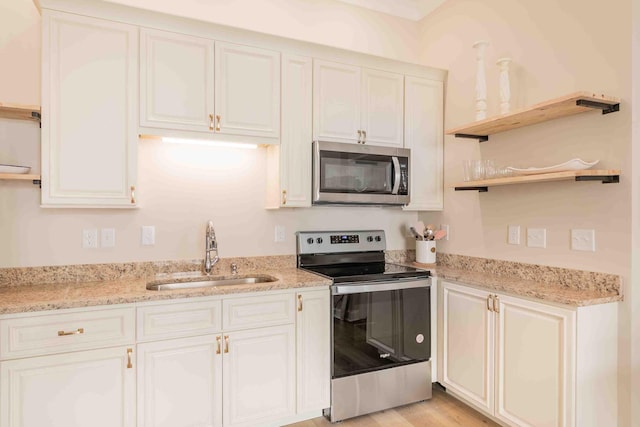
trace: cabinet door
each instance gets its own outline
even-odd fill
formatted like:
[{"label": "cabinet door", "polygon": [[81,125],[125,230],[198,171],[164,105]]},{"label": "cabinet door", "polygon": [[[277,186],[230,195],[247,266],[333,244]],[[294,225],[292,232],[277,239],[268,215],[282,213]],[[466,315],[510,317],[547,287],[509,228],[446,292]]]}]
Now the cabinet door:
[{"label": "cabinet door", "polygon": [[403,112],[404,88],[404,79],[403,75],[376,70],[362,69],[362,97],[361,128],[365,133],[363,137],[366,144],[403,147],[403,136],[404,116]]},{"label": "cabinet door", "polygon": [[404,208],[410,210],[443,210],[443,82],[407,76],[405,80],[405,147],[411,149],[410,180],[410,191],[411,199],[410,204]]},{"label": "cabinet door", "polygon": [[494,371],[494,315],[488,308],[488,296],[487,292],[456,285],[446,282],[441,282],[442,296],[442,315],[443,341],[440,347],[443,371],[442,373],[443,385],[471,403],[489,413],[493,413],[494,395],[494,383],[493,379]]},{"label": "cabinet door", "polygon": [[206,335],[197,337],[155,342],[138,345],[138,427],[167,427],[222,426],[222,344],[220,335]]},{"label": "cabinet door", "polygon": [[132,365],[128,365],[131,356],[126,347],[112,348],[14,360],[0,363],[0,427],[100,427],[135,426],[135,372]]},{"label": "cabinet door", "polygon": [[226,427],[237,426],[252,427],[268,423],[295,414],[295,336],[294,325],[286,325],[244,331],[232,332],[224,335],[223,372],[223,422]]},{"label": "cabinet door", "polygon": [[280,53],[272,51],[227,43],[217,42],[215,52],[215,101],[216,115],[220,117],[218,133],[225,134],[276,138],[280,137]]},{"label": "cabinet door", "polygon": [[162,31],[141,29],[140,38],[140,125],[145,126],[194,131],[213,132],[212,121],[209,115],[214,115],[214,42],[210,40]]},{"label": "cabinet door", "polygon": [[43,10],[42,115],[42,203],[46,206],[135,206],[134,188],[136,179],[137,131],[138,27],[103,20]]},{"label": "cabinet door", "polygon": [[509,424],[523,426],[573,426],[575,422],[573,413],[574,401],[573,395],[574,373],[575,312],[507,296],[499,296],[499,306],[497,334],[497,388],[496,417]]},{"label": "cabinet door", "polygon": [[279,156],[280,192],[280,207],[311,207],[311,193],[312,131],[311,127],[312,119],[312,63],[311,58],[289,55],[283,55],[282,61],[282,132]]},{"label": "cabinet door", "polygon": [[331,320],[330,299],[329,290],[300,292],[297,295],[297,328],[296,332],[297,342],[297,410],[298,414],[330,407],[330,328]]},{"label": "cabinet door", "polygon": [[360,68],[348,65],[318,60],[314,60],[313,93],[313,139],[318,140],[342,142],[355,142],[359,140],[358,131],[360,130],[361,74]]}]

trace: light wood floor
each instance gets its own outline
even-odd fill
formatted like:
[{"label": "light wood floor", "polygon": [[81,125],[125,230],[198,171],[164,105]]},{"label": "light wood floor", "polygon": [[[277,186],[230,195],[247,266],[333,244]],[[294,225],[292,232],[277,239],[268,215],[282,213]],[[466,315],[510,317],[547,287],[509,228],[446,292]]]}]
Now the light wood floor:
[{"label": "light wood floor", "polygon": [[387,410],[346,420],[340,423],[332,424],[323,417],[292,424],[286,427],[415,427],[473,427],[500,426],[458,400],[446,394],[441,387],[434,385],[433,390],[433,398],[426,401]]}]

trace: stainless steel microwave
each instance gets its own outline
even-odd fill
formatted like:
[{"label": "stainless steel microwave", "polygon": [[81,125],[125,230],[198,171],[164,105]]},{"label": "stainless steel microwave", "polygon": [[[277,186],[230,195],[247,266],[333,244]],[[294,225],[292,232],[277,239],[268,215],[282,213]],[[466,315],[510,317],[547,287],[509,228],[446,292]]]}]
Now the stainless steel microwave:
[{"label": "stainless steel microwave", "polygon": [[410,150],[402,148],[385,147],[322,141],[313,141],[313,204],[378,205],[407,205],[410,201],[410,184],[409,180]]}]

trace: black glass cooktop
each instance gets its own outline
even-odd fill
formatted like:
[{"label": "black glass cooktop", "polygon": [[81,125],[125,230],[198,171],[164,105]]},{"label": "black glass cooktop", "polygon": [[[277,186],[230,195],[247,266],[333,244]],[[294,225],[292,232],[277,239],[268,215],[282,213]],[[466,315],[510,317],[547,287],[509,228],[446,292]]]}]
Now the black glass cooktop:
[{"label": "black glass cooktop", "polygon": [[361,282],[368,281],[390,281],[397,279],[425,278],[430,276],[430,272],[410,267],[395,264],[379,262],[373,263],[361,263],[319,266],[311,266],[305,267],[305,269],[327,276],[333,279],[335,283]]}]

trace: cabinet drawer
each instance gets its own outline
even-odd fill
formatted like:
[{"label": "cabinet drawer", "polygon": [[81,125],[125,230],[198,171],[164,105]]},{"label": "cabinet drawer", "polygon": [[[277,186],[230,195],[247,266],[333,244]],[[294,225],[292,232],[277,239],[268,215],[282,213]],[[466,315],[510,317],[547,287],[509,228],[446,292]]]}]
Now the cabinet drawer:
[{"label": "cabinet drawer", "polygon": [[135,339],[135,312],[133,307],[127,308],[57,314],[0,320],[0,359],[8,359],[113,346],[133,343]]},{"label": "cabinet drawer", "polygon": [[223,330],[228,330],[270,326],[290,323],[294,322],[295,315],[294,308],[294,294],[280,294],[254,297],[231,299],[227,299],[223,301]]},{"label": "cabinet drawer", "polygon": [[137,311],[137,335],[138,341],[143,341],[172,338],[184,336],[208,334],[220,332],[222,321],[222,306],[221,301],[215,301],[184,303],[178,303],[155,306],[140,307]]}]

